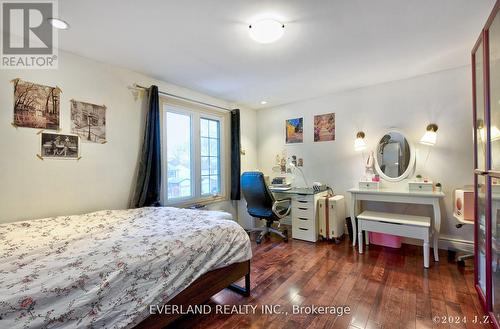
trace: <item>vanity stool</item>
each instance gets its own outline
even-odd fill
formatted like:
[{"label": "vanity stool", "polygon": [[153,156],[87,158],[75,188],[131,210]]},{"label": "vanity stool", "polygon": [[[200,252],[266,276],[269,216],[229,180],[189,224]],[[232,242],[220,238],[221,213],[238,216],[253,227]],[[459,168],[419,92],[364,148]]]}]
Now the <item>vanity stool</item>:
[{"label": "vanity stool", "polygon": [[[358,237],[359,253],[363,253],[363,243],[361,243],[363,236],[363,231],[390,234],[406,237],[419,239],[423,240],[424,267],[429,269],[429,256],[430,252],[429,248],[429,244],[431,225],[431,221],[430,217],[418,216],[390,213],[370,211],[364,211],[357,216],[358,220]],[[368,239],[366,239],[366,244],[368,244]]]}]

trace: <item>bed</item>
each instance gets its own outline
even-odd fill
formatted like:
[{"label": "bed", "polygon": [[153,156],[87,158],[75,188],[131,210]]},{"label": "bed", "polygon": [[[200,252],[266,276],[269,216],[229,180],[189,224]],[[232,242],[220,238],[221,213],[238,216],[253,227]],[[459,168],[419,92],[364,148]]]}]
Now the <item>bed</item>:
[{"label": "bed", "polygon": [[55,328],[78,327],[86,328],[103,327],[108,328],[161,327],[172,321],[174,317],[150,315],[150,305],[200,303],[238,279],[245,276],[247,285],[245,292],[249,292],[249,263],[252,255],[248,235],[227,213],[162,207],[127,210],[101,211],[83,215],[60,217],[12,223],[0,225],[0,328]]}]

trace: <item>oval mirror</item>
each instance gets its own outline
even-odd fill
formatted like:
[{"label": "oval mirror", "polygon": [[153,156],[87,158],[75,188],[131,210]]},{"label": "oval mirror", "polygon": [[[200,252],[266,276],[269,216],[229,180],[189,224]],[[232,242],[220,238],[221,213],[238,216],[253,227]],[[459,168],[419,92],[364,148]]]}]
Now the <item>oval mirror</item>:
[{"label": "oval mirror", "polygon": [[399,181],[407,177],[413,171],[415,160],[415,153],[412,145],[403,133],[393,130],[383,135],[378,141],[376,148],[375,165],[375,169],[382,178],[389,181]]}]

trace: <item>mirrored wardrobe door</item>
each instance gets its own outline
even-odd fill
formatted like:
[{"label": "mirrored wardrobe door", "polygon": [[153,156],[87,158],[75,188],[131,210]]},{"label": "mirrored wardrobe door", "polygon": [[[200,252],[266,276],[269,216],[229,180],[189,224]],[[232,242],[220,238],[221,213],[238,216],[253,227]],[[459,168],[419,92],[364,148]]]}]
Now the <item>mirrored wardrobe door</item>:
[{"label": "mirrored wardrobe door", "polygon": [[500,266],[499,262],[500,258],[500,228],[497,226],[500,225],[500,123],[500,18],[498,14],[488,29],[489,79],[489,105],[490,109],[489,118],[489,134],[490,138],[491,166],[490,174],[491,178],[491,222],[490,226],[491,232],[491,290],[492,312],[496,319],[500,321]]},{"label": "mirrored wardrobe door", "polygon": [[474,77],[475,101],[475,113],[476,145],[475,154],[477,163],[476,164],[475,169],[483,172],[487,170],[486,165],[486,149],[487,129],[485,121],[485,116],[484,87],[483,46],[483,42],[481,41],[478,46],[476,52],[473,54],[474,58]]},{"label": "mirrored wardrobe door", "polygon": [[486,233],[486,169],[486,148],[487,128],[485,124],[485,111],[484,92],[483,43],[481,40],[473,53],[473,85],[474,107],[474,124],[475,132],[474,136],[475,152],[475,172],[476,224],[474,227],[476,244],[475,249],[475,282],[484,306],[486,306]]}]

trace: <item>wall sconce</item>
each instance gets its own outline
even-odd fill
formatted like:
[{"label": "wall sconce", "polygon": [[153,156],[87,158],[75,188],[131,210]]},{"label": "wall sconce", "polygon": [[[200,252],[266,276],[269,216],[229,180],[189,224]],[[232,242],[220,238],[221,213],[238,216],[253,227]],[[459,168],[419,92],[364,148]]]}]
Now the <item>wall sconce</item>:
[{"label": "wall sconce", "polygon": [[356,134],[356,138],[354,142],[354,147],[355,151],[362,151],[365,149],[366,149],[365,134],[365,133],[361,131]]},{"label": "wall sconce", "polygon": [[436,124],[432,123],[427,126],[426,131],[422,138],[420,139],[420,143],[426,145],[432,146],[436,144],[438,127]]}]

